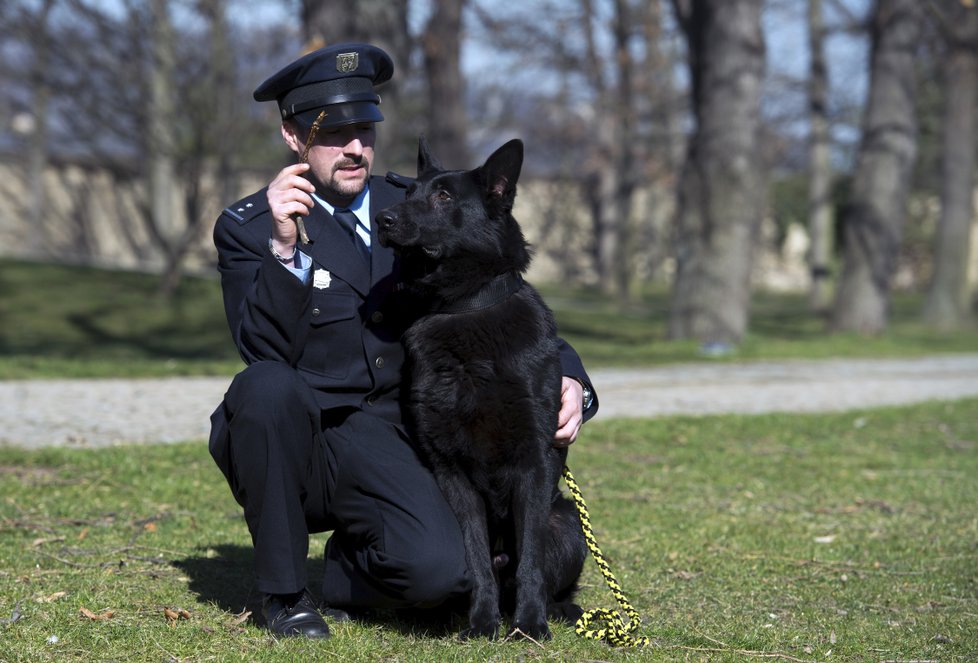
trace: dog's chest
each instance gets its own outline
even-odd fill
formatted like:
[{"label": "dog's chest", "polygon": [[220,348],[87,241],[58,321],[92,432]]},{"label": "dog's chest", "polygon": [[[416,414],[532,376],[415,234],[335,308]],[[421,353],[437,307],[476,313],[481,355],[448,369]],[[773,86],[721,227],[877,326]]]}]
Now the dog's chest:
[{"label": "dog's chest", "polygon": [[447,464],[465,467],[467,473],[483,476],[487,488],[506,481],[509,468],[539,461],[539,456],[549,445],[559,405],[559,362],[555,340],[539,322],[524,327],[511,317],[435,315],[417,321],[406,337],[411,370],[411,391],[412,409],[424,447]]}]

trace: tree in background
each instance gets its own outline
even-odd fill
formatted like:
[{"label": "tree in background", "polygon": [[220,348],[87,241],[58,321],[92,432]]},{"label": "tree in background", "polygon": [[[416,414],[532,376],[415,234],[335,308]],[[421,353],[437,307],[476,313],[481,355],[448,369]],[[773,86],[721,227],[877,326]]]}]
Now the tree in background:
[{"label": "tree in background", "polygon": [[[551,200],[541,202],[544,234],[566,236],[560,244],[585,244],[591,260],[585,271],[596,276],[600,290],[619,303],[628,300],[637,281],[635,253],[655,250],[639,243],[654,235],[648,199],[638,204],[636,193],[640,188],[649,191],[671,177],[670,162],[674,153],[680,103],[674,79],[676,60],[672,52],[661,0],[579,0],[570,3],[545,0],[506,7],[470,0],[482,41],[504,56],[495,59],[504,81],[469,80],[476,121],[471,122],[476,134],[519,132],[528,140],[528,169],[554,192]],[[555,255],[568,279],[580,278],[582,267]],[[589,227],[583,228],[571,221],[584,213]]]},{"label": "tree in background", "polygon": [[808,30],[810,57],[809,90],[810,143],[809,148],[809,193],[808,229],[811,244],[809,258],[811,281],[809,300],[811,309],[817,313],[827,311],[831,303],[830,282],[834,232],[831,194],[832,176],[830,156],[831,143],[828,110],[828,75],[825,54],[825,28],[822,9],[822,0],[808,0]]},{"label": "tree in background", "polygon": [[469,134],[465,100],[465,87],[461,69],[462,16],[466,0],[434,0],[432,12],[421,36],[421,42],[428,95],[428,107],[426,136],[432,152],[447,169],[473,168],[468,143]]},{"label": "tree in background", "polygon": [[[874,6],[873,109],[862,113],[862,84],[868,66],[860,57],[832,60],[832,86],[825,92],[826,69],[816,44],[839,36],[866,43],[865,0],[532,0],[508,4],[485,0],[264,0],[122,0],[9,0],[0,4],[0,118],[17,118],[0,129],[7,162],[23,159],[23,178],[0,182],[0,197],[26,202],[17,220],[36,217],[28,242],[58,259],[97,262],[103,255],[133,259],[142,268],[165,271],[162,289],[174,289],[187,258],[210,260],[206,230],[222,205],[242,194],[240,179],[272,173],[292,156],[280,145],[273,106],[249,103],[252,89],[269,73],[309,49],[331,42],[359,40],[380,44],[395,59],[396,78],[381,90],[385,115],[377,170],[413,171],[418,133],[426,133],[446,163],[465,168],[505,137],[520,135],[527,141],[527,173],[532,174],[533,240],[556,273],[547,277],[598,285],[612,299],[627,303],[651,277],[673,278],[670,336],[735,344],[747,329],[751,253],[762,239],[756,231],[766,197],[763,174],[771,168],[794,187],[779,198],[793,203],[789,215],[772,196],[775,221],[786,226],[811,212],[813,304],[824,307],[832,232],[827,212],[828,153],[852,204],[840,208],[848,239],[830,327],[845,330],[849,314],[886,310],[854,284],[869,282],[871,296],[886,299],[895,265],[930,266],[929,226],[922,223],[901,236],[908,189],[944,191],[927,316],[953,300],[968,315],[968,293],[962,285],[968,218],[968,125],[961,100],[969,96],[970,74],[957,83],[948,67],[948,120],[920,114],[921,96],[944,103],[938,80],[917,92],[919,128],[888,121],[902,109],[880,93],[885,77],[899,78],[887,57],[900,26],[893,8],[912,10],[920,24],[930,15],[945,16],[948,31],[961,32],[974,13],[969,0],[883,1]],[[813,55],[810,72],[773,67],[759,90],[765,56],[758,15],[772,31],[802,27],[807,3]],[[910,176],[904,144],[918,129],[917,171]],[[857,161],[854,157],[861,113],[866,130]],[[689,90],[677,65],[689,58]],[[812,118],[811,153],[801,129]],[[918,39],[916,54],[929,55],[929,41]],[[115,237],[109,248],[104,233],[110,217]],[[826,11],[827,25],[819,27],[818,6]],[[964,44],[970,38],[960,33],[948,43]],[[808,210],[803,185],[811,173]],[[944,148],[934,140],[947,125]]]},{"label": "tree in background", "polygon": [[[44,140],[45,160],[63,166],[48,171],[42,183],[69,203],[63,215],[50,207],[42,214],[29,202],[23,218],[32,218],[31,231],[49,248],[58,247],[57,260],[98,262],[106,243],[135,257],[142,268],[160,270],[163,295],[176,289],[188,254],[208,255],[210,243],[205,236],[219,209],[205,207],[217,188],[229,193],[231,148],[241,165],[249,152],[269,154],[258,120],[237,101],[250,95],[250,89],[242,90],[237,70],[253,59],[227,41],[226,0],[203,0],[181,4],[180,25],[174,24],[174,3],[167,0],[112,5],[92,0],[54,0],[42,6],[19,1],[5,13],[0,36],[11,68],[25,67],[27,63],[45,62],[43,86],[7,85],[4,90],[13,98],[14,112],[37,110],[40,98],[46,111],[35,135]],[[259,34],[246,46],[274,51],[274,42]],[[27,169],[24,188],[40,184],[39,166]],[[20,94],[31,87],[35,90],[20,101]],[[97,200],[91,193],[98,185],[102,193]],[[70,44],[71,48],[51,48],[50,44]]]},{"label": "tree in background", "polygon": [[194,224],[183,223],[174,213],[174,199],[176,192],[176,169],[177,129],[174,86],[175,53],[176,47],[174,30],[169,13],[168,0],[151,0],[149,17],[154,29],[151,35],[151,45],[148,60],[149,102],[145,107],[146,123],[144,153],[148,170],[149,226],[163,250],[166,262],[162,288],[164,293],[172,293],[177,281],[178,270],[175,264],[183,256],[177,247],[185,229]]},{"label": "tree in background", "polygon": [[978,88],[978,12],[973,3],[960,0],[942,0],[933,4],[935,17],[945,44],[943,68],[944,112],[942,127],[941,179],[941,213],[934,244],[933,273],[923,311],[924,320],[930,326],[940,329],[951,329],[963,326],[972,319],[970,290],[967,278],[970,248],[970,228],[974,217],[975,129],[976,96]]},{"label": "tree in background", "polygon": [[891,280],[901,242],[913,167],[916,156],[917,126],[914,98],[915,88],[914,53],[923,20],[922,5],[916,0],[878,0],[872,18],[870,89],[863,124],[862,139],[852,184],[851,197],[843,213],[844,245],[844,264],[833,308],[831,326],[833,330],[877,335],[885,330],[889,314]]},{"label": "tree in background", "polygon": [[678,190],[677,264],[668,330],[672,339],[696,339],[706,343],[728,345],[739,344],[747,330],[750,293],[751,259],[764,206],[765,186],[760,157],[760,99],[765,59],[765,46],[760,23],[762,0],[673,0],[677,16],[687,39],[691,87],[691,104],[695,122]]},{"label": "tree in background", "polygon": [[[30,43],[34,44],[33,58],[29,72],[29,85],[31,93],[31,111],[29,115],[24,115],[25,121],[29,117],[28,169],[29,191],[28,204],[31,214],[43,219],[46,213],[46,193],[44,189],[44,174],[48,161],[48,122],[49,102],[51,95],[49,64],[51,58],[52,42],[46,38],[49,30],[48,21],[56,0],[43,0],[38,9],[36,15],[26,13],[19,16],[27,25],[27,32]],[[28,241],[34,254],[43,255],[45,247],[42,233],[32,233]]]}]

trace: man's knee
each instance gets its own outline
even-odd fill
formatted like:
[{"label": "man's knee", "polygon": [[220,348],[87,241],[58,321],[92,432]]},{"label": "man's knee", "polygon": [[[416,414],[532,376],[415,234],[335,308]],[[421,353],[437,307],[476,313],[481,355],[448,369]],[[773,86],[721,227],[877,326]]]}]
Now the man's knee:
[{"label": "man's knee", "polygon": [[403,599],[409,605],[424,607],[430,607],[438,605],[444,601],[469,590],[469,583],[464,560],[464,551],[442,548],[437,550],[433,549],[415,555],[407,562],[402,570],[405,580]]},{"label": "man's knee", "polygon": [[264,416],[293,412],[300,406],[306,408],[303,391],[308,389],[301,377],[291,366],[280,362],[264,361],[251,364],[235,376],[227,393],[226,401],[234,417],[260,414]]},{"label": "man's knee", "polygon": [[257,408],[263,410],[273,409],[278,401],[287,403],[292,399],[301,379],[295,369],[288,365],[275,361],[260,361],[249,366],[235,376],[231,383],[227,396],[231,406],[236,410]]}]

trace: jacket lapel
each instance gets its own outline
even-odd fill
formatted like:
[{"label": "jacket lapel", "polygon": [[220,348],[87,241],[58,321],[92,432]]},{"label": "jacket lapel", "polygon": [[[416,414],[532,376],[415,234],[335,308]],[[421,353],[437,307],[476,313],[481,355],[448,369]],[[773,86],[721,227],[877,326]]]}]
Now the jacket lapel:
[{"label": "jacket lapel", "polygon": [[302,249],[316,262],[325,267],[352,287],[365,298],[370,291],[372,286],[385,279],[390,279],[394,268],[395,256],[393,249],[381,245],[378,239],[375,217],[381,211],[403,199],[403,189],[382,185],[383,181],[372,177],[371,182],[380,181],[381,185],[373,186],[370,191],[371,263],[369,268],[363,262],[349,237],[336,220],[323,207],[316,205],[305,222],[311,245]]},{"label": "jacket lapel", "polygon": [[365,297],[370,290],[370,271],[351,242],[349,237],[337,221],[321,206],[315,206],[305,222],[310,239],[310,245],[302,249],[316,262],[324,267],[348,284]]}]

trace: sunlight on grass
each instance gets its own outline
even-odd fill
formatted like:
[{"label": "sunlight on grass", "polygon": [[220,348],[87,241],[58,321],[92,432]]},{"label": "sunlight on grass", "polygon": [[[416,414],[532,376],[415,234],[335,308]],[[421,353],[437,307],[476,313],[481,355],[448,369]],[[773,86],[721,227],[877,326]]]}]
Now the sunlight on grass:
[{"label": "sunlight on grass", "polygon": [[[274,641],[255,623],[259,599],[254,589],[249,538],[241,514],[203,443],[82,450],[0,450],[0,656],[5,661],[171,660],[504,661],[738,660],[779,657],[801,660],[967,660],[978,648],[978,588],[974,571],[978,562],[978,480],[978,399],[829,415],[775,415],[594,421],[571,450],[570,465],[584,493],[600,545],[630,601],[644,617],[639,633],[654,639],[651,651],[618,650],[579,638],[569,627],[556,626],[554,641],[539,646],[525,642],[460,642],[449,629],[393,613],[334,627],[334,637],[325,643]],[[579,598],[584,608],[617,607],[595,564],[587,562]],[[317,535],[310,551],[310,574],[321,575],[323,535]]]}]

